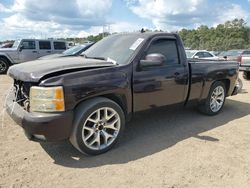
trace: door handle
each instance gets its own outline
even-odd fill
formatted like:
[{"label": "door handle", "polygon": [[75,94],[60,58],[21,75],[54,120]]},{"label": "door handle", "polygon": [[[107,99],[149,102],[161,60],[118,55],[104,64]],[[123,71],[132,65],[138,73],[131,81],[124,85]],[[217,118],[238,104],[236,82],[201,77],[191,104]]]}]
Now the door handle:
[{"label": "door handle", "polygon": [[37,53],[37,51],[32,51],[32,53]]},{"label": "door handle", "polygon": [[51,53],[51,51],[47,51],[47,53]]},{"label": "door handle", "polygon": [[179,72],[175,72],[174,74],[175,76],[179,76],[181,74]]}]

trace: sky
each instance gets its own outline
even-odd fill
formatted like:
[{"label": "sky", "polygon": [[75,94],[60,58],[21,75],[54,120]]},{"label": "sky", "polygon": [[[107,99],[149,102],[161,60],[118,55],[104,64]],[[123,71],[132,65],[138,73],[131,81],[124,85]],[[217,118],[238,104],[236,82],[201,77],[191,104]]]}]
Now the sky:
[{"label": "sky", "polygon": [[149,29],[159,29],[170,32],[179,30],[183,28],[191,29],[199,27],[201,25],[215,26],[228,20],[232,20],[235,18],[243,18],[250,26],[250,0],[0,0],[0,40],[24,38],[50,38],[85,37],[91,35],[95,35],[103,31],[116,32],[129,32],[138,31],[142,28]]}]

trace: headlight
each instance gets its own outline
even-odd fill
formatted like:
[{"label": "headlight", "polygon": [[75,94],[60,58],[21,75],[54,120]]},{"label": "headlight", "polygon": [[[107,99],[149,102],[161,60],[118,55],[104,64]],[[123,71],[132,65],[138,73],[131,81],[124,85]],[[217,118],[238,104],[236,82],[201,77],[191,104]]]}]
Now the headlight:
[{"label": "headlight", "polygon": [[30,90],[30,111],[43,112],[57,112],[64,111],[65,109],[64,100],[64,96],[63,87],[60,86],[56,87],[42,87],[33,86]]}]

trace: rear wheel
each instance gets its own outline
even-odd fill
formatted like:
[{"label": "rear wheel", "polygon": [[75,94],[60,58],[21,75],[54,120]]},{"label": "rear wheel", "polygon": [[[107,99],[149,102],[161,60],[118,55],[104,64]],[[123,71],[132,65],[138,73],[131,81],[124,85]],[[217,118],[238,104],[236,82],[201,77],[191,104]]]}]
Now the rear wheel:
[{"label": "rear wheel", "polygon": [[120,138],[125,126],[125,121],[124,114],[120,106],[114,102],[108,99],[104,98],[96,98],[85,102],[81,104],[81,106],[77,110],[79,115],[79,109],[81,116],[78,122],[77,120],[74,126],[75,126],[70,139],[71,143],[76,148],[81,152],[91,155],[95,155],[103,153],[109,150],[117,143]]},{"label": "rear wheel", "polygon": [[204,113],[208,115],[214,115],[218,114],[221,110],[224,104],[226,95],[224,82],[218,81],[211,85],[209,94],[205,102],[199,106],[199,110]]},{"label": "rear wheel", "polygon": [[7,71],[9,67],[9,64],[6,59],[2,58],[0,58],[0,74],[5,74]]}]

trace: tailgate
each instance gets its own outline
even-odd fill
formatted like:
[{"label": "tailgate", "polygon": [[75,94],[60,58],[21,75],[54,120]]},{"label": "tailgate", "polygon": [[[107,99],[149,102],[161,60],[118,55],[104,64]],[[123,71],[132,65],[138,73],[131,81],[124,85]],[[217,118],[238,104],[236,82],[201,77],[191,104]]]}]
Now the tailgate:
[{"label": "tailgate", "polygon": [[242,66],[250,66],[250,56],[242,56],[241,65]]}]

